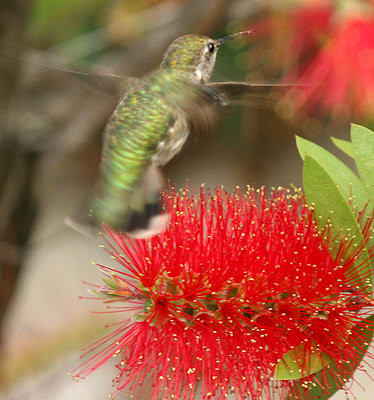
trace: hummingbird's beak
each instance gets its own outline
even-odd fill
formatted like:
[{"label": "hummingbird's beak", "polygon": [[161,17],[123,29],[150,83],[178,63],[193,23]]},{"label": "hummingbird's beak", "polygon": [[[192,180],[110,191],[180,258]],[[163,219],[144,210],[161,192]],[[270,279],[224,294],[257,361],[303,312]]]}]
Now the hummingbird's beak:
[{"label": "hummingbird's beak", "polygon": [[248,36],[255,31],[251,30],[248,30],[246,31],[240,32],[232,34],[216,40],[216,41],[219,46],[225,43],[234,39],[246,36]]}]

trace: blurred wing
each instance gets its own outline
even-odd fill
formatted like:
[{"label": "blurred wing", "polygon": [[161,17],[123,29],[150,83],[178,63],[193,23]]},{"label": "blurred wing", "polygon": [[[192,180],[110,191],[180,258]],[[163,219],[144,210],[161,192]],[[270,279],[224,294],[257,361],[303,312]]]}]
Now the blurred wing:
[{"label": "blurred wing", "polygon": [[108,95],[117,97],[121,97],[128,88],[136,83],[138,79],[133,77],[124,77],[113,74],[98,72],[91,71],[87,72],[76,70],[63,69],[59,68],[58,71],[71,74],[85,84],[90,91],[95,92],[103,93]]},{"label": "blurred wing", "polygon": [[321,84],[308,83],[304,84],[286,83],[257,83],[235,82],[213,82],[207,84],[208,87],[213,89],[218,92],[224,97],[225,97],[230,104],[239,104],[262,108],[273,109],[280,98],[280,97],[284,95],[286,90],[293,88],[309,86],[320,86]]},{"label": "blurred wing", "polygon": [[217,90],[216,88],[205,85],[192,85],[195,95],[188,98],[190,99],[184,103],[181,108],[187,115],[191,134],[196,137],[202,137],[210,134],[219,120],[222,109],[230,105],[230,104],[225,95]]},{"label": "blurred wing", "polygon": [[119,76],[98,65],[90,65],[89,69],[85,63],[79,63],[75,62],[72,66],[62,57],[47,51],[41,51],[33,49],[28,51],[23,57],[17,58],[4,54],[0,55],[5,57],[10,58],[25,65],[34,70],[37,75],[39,73],[44,74],[46,70],[53,71],[70,76],[73,76],[86,85],[91,90],[118,97],[129,85],[133,84],[136,78]]},{"label": "blurred wing", "polygon": [[270,108],[275,105],[276,99],[273,94],[274,87],[282,87],[285,85],[273,84],[252,84],[244,82],[213,82],[207,84],[208,87],[213,89],[226,98],[229,104],[240,104],[258,106],[264,107],[265,106]]},{"label": "blurred wing", "polygon": [[137,78],[129,77],[122,77],[115,75],[96,73],[79,73],[75,72],[76,76],[85,83],[86,83],[90,90],[94,90],[114,96],[121,97],[126,90],[127,90],[130,85],[136,84]]},{"label": "blurred wing", "polygon": [[277,97],[273,92],[272,88],[284,85],[270,84],[251,84],[243,82],[213,82],[201,86],[197,97],[194,101],[186,104],[184,110],[188,115],[191,127],[191,133],[195,136],[200,137],[211,133],[214,127],[217,123],[225,110],[231,105],[238,104],[269,109],[274,108]]}]

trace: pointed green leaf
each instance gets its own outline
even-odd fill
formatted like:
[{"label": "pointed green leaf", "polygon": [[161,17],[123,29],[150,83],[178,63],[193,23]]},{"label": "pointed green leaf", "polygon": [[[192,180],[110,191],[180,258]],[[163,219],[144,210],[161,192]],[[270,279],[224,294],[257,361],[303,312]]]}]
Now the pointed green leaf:
[{"label": "pointed green leaf", "polygon": [[[305,160],[306,155],[310,155],[313,159],[317,161],[323,169],[327,171],[330,178],[334,183],[335,186],[338,186],[341,193],[348,202],[353,195],[354,199],[354,203],[360,210],[364,208],[369,199],[367,193],[363,184],[353,172],[351,169],[346,166],[343,162],[327,151],[314,143],[300,137],[296,137],[297,146],[301,156]],[[332,207],[329,211],[333,209]]]},{"label": "pointed green leaf", "polygon": [[374,201],[374,132],[364,127],[352,123],[351,128],[351,139],[355,155],[355,160],[357,169],[370,199]]},{"label": "pointed green leaf", "polygon": [[283,356],[276,366],[274,374],[274,380],[297,380],[306,377],[319,371],[331,363],[331,358],[325,353],[319,351],[315,348],[309,348],[305,349],[305,344],[300,344],[300,345],[292,349],[285,354]]},{"label": "pointed green leaf", "polygon": [[[346,364],[347,374],[343,376],[340,376],[340,384],[342,384],[350,379],[367,351],[374,334],[372,327],[372,323],[374,320],[374,316],[371,316],[366,319],[368,321],[367,326],[360,324],[358,337],[364,335],[366,339],[366,343],[360,348],[355,346],[358,353],[358,362]],[[334,360],[332,360],[332,365],[328,368],[332,368],[332,372],[329,376],[329,394],[326,394],[326,389],[318,385],[311,385],[311,389],[304,393],[297,396],[297,400],[307,400],[314,399],[326,400],[333,396],[339,389],[337,379],[336,380],[337,369],[334,365]],[[322,371],[316,373],[315,378],[315,382],[323,382]],[[287,400],[296,400],[294,396],[289,396]],[[302,393],[302,389],[301,383],[297,383]],[[334,375],[334,378],[330,375]]]},{"label": "pointed green leaf", "polygon": [[346,140],[340,139],[335,137],[331,137],[331,139],[335,145],[337,147],[346,154],[351,157],[354,158],[354,150],[351,142]]},{"label": "pointed green leaf", "polygon": [[[347,231],[354,235],[352,238],[354,243],[361,246],[364,240],[359,224],[347,199],[343,194],[342,188],[338,187],[327,170],[311,156],[307,155],[304,162],[303,179],[305,193],[308,204],[314,204],[316,215],[321,217],[321,223],[323,227],[330,219],[332,226],[336,233],[342,230],[344,234]],[[369,276],[370,267],[368,250],[364,248],[356,264],[365,263],[357,273],[367,273]]]}]

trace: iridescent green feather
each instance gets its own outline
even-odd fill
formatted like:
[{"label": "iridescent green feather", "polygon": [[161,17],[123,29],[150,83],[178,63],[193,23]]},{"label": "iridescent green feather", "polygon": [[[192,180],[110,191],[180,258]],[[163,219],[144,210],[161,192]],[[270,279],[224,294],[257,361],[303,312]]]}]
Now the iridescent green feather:
[{"label": "iridescent green feather", "polygon": [[189,72],[193,72],[199,62],[201,55],[201,51],[204,47],[204,44],[209,38],[205,36],[193,35],[187,35],[180,37],[170,45],[164,55],[163,60],[161,64],[161,68],[166,69],[177,69],[181,71]]},{"label": "iridescent green feather", "polygon": [[108,122],[104,137],[101,168],[101,186],[99,194],[93,207],[93,214],[96,224],[104,222],[115,228],[125,228],[131,214],[134,210],[139,211],[143,205],[136,192],[147,168],[150,164],[159,144],[167,135],[175,120],[176,110],[181,110],[188,102],[192,103],[197,96],[197,91],[184,72],[175,70],[159,70],[138,81],[126,94],[122,99]]}]

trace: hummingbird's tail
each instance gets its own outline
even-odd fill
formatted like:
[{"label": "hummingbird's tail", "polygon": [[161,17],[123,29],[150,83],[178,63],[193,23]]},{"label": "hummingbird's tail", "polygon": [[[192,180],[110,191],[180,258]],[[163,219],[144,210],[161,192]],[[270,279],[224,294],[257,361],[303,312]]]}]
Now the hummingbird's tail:
[{"label": "hummingbird's tail", "polygon": [[162,232],[166,227],[168,220],[168,215],[164,212],[161,200],[160,191],[164,184],[164,180],[161,172],[155,164],[151,163],[145,171],[141,179],[132,190],[105,191],[99,190],[99,194],[95,196],[95,201],[89,213],[84,206],[85,212],[80,211],[71,216],[65,218],[65,223],[75,230],[85,235],[92,236],[96,234],[100,231],[102,226],[107,226],[119,232],[125,233],[131,237],[138,239],[150,237]]},{"label": "hummingbird's tail", "polygon": [[163,208],[160,191],[165,185],[164,176],[156,164],[152,162],[145,171],[142,178],[135,187],[128,205],[128,216],[125,221],[124,230],[130,236],[137,239],[145,238],[153,236],[165,230],[168,222],[168,216]]},{"label": "hummingbird's tail", "polygon": [[130,221],[126,228],[126,233],[131,237],[135,239],[142,239],[150,237],[160,233],[165,230],[169,219],[168,214],[160,212],[160,206],[159,202],[155,203],[148,203],[144,205],[144,209],[140,212],[138,211],[133,213],[130,218]]}]

